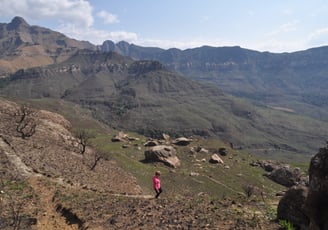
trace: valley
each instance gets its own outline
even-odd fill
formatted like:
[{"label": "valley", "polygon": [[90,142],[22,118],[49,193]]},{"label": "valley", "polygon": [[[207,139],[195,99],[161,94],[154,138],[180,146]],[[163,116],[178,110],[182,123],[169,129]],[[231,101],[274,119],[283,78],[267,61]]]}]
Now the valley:
[{"label": "valley", "polygon": [[[200,229],[278,229],[282,227],[277,217],[277,210],[282,197],[294,186],[309,187],[309,164],[315,153],[322,152],[328,139],[327,72],[326,57],[328,53],[327,46],[291,53],[277,53],[261,52],[235,47],[202,47],[184,50],[137,46],[123,41],[118,43],[107,41],[97,46],[85,41],[79,41],[52,30],[37,26],[30,26],[22,17],[15,17],[11,22],[0,24],[0,214],[0,229],[9,229]],[[163,193],[159,199],[155,199],[151,181],[154,171],[161,171]],[[145,158],[149,151],[154,155],[150,160]],[[153,153],[155,146],[162,150],[158,153]],[[178,142],[178,138],[183,138],[183,144]]]}]

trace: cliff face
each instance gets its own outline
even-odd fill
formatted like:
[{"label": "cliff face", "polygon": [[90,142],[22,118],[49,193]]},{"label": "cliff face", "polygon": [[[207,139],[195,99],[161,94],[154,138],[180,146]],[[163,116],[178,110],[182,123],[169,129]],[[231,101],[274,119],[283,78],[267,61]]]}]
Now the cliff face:
[{"label": "cliff face", "polygon": [[328,47],[320,47],[302,51],[290,53],[280,53],[260,52],[239,47],[213,47],[205,46],[186,50],[172,49],[165,50],[151,47],[142,47],[122,42],[115,44],[109,41],[105,41],[99,49],[106,51],[112,50],[126,56],[141,60],[147,59],[160,61],[168,68],[187,76],[195,80],[209,83],[217,86],[227,92],[239,96],[265,103],[279,105],[283,107],[290,107],[296,111],[305,114],[310,114],[315,117],[319,117],[317,111],[310,112],[313,106],[328,107],[328,96],[326,88],[328,83],[327,77],[328,67]]}]

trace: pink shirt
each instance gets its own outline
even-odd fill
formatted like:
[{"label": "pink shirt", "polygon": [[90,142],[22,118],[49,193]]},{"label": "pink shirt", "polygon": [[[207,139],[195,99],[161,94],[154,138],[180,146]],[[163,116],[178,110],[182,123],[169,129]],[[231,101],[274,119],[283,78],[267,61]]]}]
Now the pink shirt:
[{"label": "pink shirt", "polygon": [[161,186],[160,183],[160,178],[159,177],[155,175],[154,177],[153,175],[152,182],[153,180],[153,185],[154,189],[158,190]]}]

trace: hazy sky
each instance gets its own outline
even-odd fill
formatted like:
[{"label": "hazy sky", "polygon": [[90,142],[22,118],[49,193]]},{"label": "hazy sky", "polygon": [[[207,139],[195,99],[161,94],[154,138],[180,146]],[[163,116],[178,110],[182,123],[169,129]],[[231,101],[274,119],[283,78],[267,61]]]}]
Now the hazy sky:
[{"label": "hazy sky", "polygon": [[328,1],[324,0],[160,0],[43,0],[0,0],[0,23],[9,23],[14,16],[21,16],[31,25],[37,25],[61,32],[70,37],[82,40],[87,40],[95,44],[100,44],[107,39],[116,42],[122,40],[142,46],[153,46],[165,48],[170,48],[174,47],[182,49],[197,47],[204,45],[217,46],[233,46],[237,45],[245,48],[262,51],[279,52],[291,52],[319,46],[328,45]]}]

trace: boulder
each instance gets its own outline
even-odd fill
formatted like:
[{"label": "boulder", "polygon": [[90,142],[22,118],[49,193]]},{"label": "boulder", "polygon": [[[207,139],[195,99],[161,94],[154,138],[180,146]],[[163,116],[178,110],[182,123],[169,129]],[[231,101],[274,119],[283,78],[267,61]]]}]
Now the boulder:
[{"label": "boulder", "polygon": [[183,146],[189,145],[190,144],[192,140],[184,137],[179,137],[181,138],[176,138],[172,143],[176,145]]},{"label": "boulder", "polygon": [[209,162],[212,163],[219,163],[224,164],[223,160],[216,154],[213,154],[210,159]]},{"label": "boulder", "polygon": [[303,184],[304,186],[307,182],[305,181],[307,180],[306,178],[299,168],[296,168],[292,169],[288,166],[283,166],[283,167],[275,169],[271,172],[272,173],[267,174],[268,178],[269,178],[277,183],[287,187],[291,187],[295,185]]},{"label": "boulder", "polygon": [[286,166],[278,162],[271,160],[260,160],[257,162],[258,166],[262,167],[265,171],[270,172],[271,172],[277,169]]},{"label": "boulder", "polygon": [[128,135],[121,131],[110,140],[113,142],[123,142],[128,140]]},{"label": "boulder", "polygon": [[151,140],[147,141],[144,145],[146,147],[150,147],[159,145],[157,141]]},{"label": "boulder", "polygon": [[168,166],[175,168],[179,167],[180,165],[180,161],[176,155],[176,150],[171,146],[161,145],[157,145],[159,146],[155,146],[144,152],[145,156],[145,161],[150,162],[161,162]]},{"label": "boulder", "polygon": [[222,147],[221,149],[220,147],[218,151],[220,155],[225,156],[228,154],[228,150],[226,148]]},{"label": "boulder", "polygon": [[198,147],[192,147],[191,146],[190,151],[192,154],[201,153],[205,153],[205,154],[209,153],[209,150],[206,149],[200,146],[196,146]]},{"label": "boulder", "polygon": [[278,219],[287,220],[294,224],[293,225],[295,228],[296,226],[301,229],[306,229],[307,226],[309,226],[309,219],[307,216],[306,217],[304,204],[308,193],[308,188],[304,186],[294,186],[288,190],[280,201],[278,205],[277,213],[277,217]]},{"label": "boulder", "polygon": [[289,220],[298,229],[324,230],[328,230],[328,146],[325,148],[321,148],[318,153],[311,160],[309,170],[309,182],[304,184],[307,186],[300,185],[296,187],[294,186],[289,189],[279,203],[277,213],[278,219],[282,219]]},{"label": "boulder", "polygon": [[206,148],[201,148],[199,152],[200,153],[205,153],[205,154],[209,153],[209,150],[205,149]]},{"label": "boulder", "polygon": [[314,156],[311,160],[309,170],[309,193],[306,202],[307,212],[309,216],[310,220],[310,229],[328,229],[328,147],[319,149],[319,153]]}]

